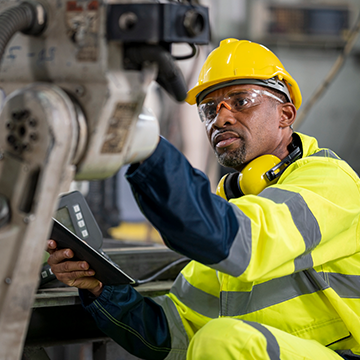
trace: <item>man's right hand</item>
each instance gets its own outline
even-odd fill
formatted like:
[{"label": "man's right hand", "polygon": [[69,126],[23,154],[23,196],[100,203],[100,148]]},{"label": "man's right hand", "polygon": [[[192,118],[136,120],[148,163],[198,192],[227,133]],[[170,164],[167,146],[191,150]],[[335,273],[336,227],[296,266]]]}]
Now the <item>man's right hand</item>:
[{"label": "man's right hand", "polygon": [[87,289],[97,297],[101,294],[103,287],[102,283],[94,277],[95,271],[90,268],[88,263],[84,261],[65,261],[72,258],[75,255],[71,249],[57,249],[57,243],[53,240],[48,240],[47,252],[51,255],[48,259],[48,263],[51,267],[51,270],[58,280],[69,286],[73,286],[82,289]]}]

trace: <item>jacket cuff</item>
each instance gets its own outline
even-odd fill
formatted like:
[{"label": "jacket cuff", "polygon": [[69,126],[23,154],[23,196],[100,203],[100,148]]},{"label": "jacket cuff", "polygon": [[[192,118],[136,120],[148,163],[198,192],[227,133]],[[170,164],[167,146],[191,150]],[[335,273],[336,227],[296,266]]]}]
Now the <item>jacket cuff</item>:
[{"label": "jacket cuff", "polygon": [[92,314],[96,312],[97,312],[97,307],[92,303],[96,300],[98,300],[102,302],[106,302],[110,300],[113,290],[113,286],[106,286],[106,284],[103,288],[101,295],[98,297],[94,296],[91,292],[87,290],[79,289],[79,296],[82,304],[84,308],[90,312]]}]

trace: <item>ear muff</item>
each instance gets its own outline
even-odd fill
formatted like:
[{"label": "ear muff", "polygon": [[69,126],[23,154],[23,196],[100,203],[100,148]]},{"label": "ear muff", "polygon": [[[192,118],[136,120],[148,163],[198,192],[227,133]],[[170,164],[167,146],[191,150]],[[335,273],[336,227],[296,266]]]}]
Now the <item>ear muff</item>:
[{"label": "ear muff", "polygon": [[281,161],[279,158],[273,155],[264,155],[257,158],[248,163],[240,173],[239,172],[227,174],[222,177],[217,186],[216,194],[227,200],[251,194],[256,195],[263,191],[268,186],[275,183],[285,169],[301,155],[301,151],[300,147],[296,147],[288,156]]},{"label": "ear muff", "polygon": [[230,173],[223,176],[218,185],[216,192],[216,194],[227,200],[250,194],[258,194],[268,186],[275,182],[276,179],[270,181],[266,175],[267,172],[281,162],[279,158],[273,155],[264,155],[255,159],[245,166],[243,170],[239,173]]}]

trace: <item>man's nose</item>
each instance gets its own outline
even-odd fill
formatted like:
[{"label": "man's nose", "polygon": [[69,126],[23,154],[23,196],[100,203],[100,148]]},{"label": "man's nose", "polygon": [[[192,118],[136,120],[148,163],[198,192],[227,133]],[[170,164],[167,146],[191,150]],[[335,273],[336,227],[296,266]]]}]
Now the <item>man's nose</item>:
[{"label": "man's nose", "polygon": [[[217,105],[216,112],[216,116],[212,123],[212,126],[217,128],[221,128],[227,124],[231,125],[235,123],[236,121],[231,110],[231,106],[224,101],[222,101]],[[230,111],[221,111],[222,107]]]}]

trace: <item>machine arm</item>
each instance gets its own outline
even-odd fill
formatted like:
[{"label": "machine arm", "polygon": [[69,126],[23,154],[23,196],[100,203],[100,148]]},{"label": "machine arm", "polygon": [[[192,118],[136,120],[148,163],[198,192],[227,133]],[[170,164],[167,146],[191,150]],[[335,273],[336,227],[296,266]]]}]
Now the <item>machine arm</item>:
[{"label": "machine arm", "polygon": [[[138,161],[149,154],[156,146],[158,138],[157,127],[151,126],[152,114],[143,110],[143,104],[149,84],[156,79],[176,100],[183,101],[186,95],[186,85],[170,51],[172,42],[184,42],[192,45],[208,43],[209,33],[207,9],[190,3],[149,1],[145,2],[116,0],[25,0],[14,5],[13,0],[0,1],[0,93],[5,95],[5,101],[0,100],[0,359],[16,360],[20,358],[35,292],[37,288],[45,244],[50,232],[51,218],[57,206],[59,194],[68,191],[71,180],[87,180],[104,179],[113,175],[127,162]],[[140,140],[135,137],[140,132]]]}]

